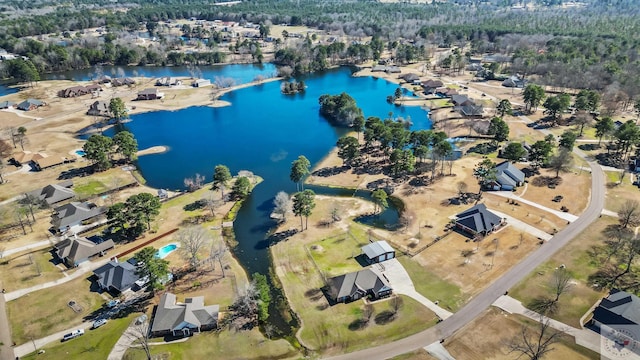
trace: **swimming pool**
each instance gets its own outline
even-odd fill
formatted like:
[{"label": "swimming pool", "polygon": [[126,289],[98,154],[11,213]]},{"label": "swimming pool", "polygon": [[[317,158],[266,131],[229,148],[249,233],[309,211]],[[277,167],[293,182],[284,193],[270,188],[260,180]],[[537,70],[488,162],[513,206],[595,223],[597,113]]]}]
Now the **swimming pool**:
[{"label": "swimming pool", "polygon": [[77,155],[83,157],[87,154],[86,153],[84,150],[76,150],[75,153]]},{"label": "swimming pool", "polygon": [[172,252],[176,250],[179,246],[179,245],[175,243],[171,243],[171,244],[166,245],[159,249],[156,255],[158,257],[162,259],[163,259],[167,256]]}]

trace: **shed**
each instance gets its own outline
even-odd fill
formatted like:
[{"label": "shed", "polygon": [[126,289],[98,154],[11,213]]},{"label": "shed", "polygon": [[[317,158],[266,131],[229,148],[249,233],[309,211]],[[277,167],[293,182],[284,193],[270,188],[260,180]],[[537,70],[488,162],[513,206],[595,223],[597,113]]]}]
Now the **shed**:
[{"label": "shed", "polygon": [[380,241],[376,241],[362,247],[362,251],[366,258],[369,263],[377,263],[381,262],[395,258],[395,251],[386,241],[382,240]]}]

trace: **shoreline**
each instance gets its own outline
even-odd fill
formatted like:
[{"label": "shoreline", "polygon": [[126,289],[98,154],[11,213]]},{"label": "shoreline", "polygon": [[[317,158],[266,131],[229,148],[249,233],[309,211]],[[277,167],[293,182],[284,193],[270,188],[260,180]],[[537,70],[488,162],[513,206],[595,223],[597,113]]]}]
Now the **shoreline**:
[{"label": "shoreline", "polygon": [[167,146],[153,146],[146,149],[140,150],[135,154],[139,157],[141,156],[155,154],[160,154],[168,152],[171,148]]}]

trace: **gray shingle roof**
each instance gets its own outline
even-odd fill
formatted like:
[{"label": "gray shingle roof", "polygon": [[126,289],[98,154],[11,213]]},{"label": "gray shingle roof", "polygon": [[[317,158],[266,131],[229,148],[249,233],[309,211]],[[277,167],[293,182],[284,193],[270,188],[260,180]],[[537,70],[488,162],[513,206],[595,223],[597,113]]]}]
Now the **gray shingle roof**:
[{"label": "gray shingle roof", "polygon": [[124,262],[110,261],[110,262],[95,270],[93,272],[98,278],[98,282],[101,286],[101,287],[106,289],[111,288],[120,292],[130,288],[139,278],[139,276],[135,274],[136,266],[128,262]]},{"label": "gray shingle roof", "polygon": [[640,298],[632,294],[626,292],[613,289],[608,297],[602,300],[602,301],[594,313],[594,318],[599,321],[605,324],[615,324],[619,322],[615,320],[615,316],[611,316],[612,313],[635,324],[640,324]]},{"label": "gray shingle roof", "polygon": [[369,259],[373,259],[379,256],[387,253],[394,252],[394,250],[386,241],[382,240],[375,242],[371,243],[362,247],[362,250]]},{"label": "gray shingle roof", "polygon": [[76,194],[73,190],[69,189],[73,184],[72,180],[68,180],[57,184],[48,185],[40,189],[33,191],[29,192],[28,194],[39,199],[39,200],[44,201],[49,205],[73,198]]},{"label": "gray shingle roof", "polygon": [[97,244],[85,238],[80,237],[78,238],[68,238],[58,243],[54,246],[57,256],[61,259],[67,259],[68,262],[73,264],[84,259],[100,254],[102,252],[114,247],[114,243],[111,239]]},{"label": "gray shingle roof", "polygon": [[52,218],[52,224],[59,229],[77,222],[87,220],[97,216],[106,212],[106,207],[99,207],[94,204],[86,202],[81,203],[79,202],[72,202],[54,209],[55,213]]},{"label": "gray shingle roof", "polygon": [[204,297],[200,297],[186,298],[184,304],[176,304],[176,295],[171,293],[166,293],[161,296],[160,301],[157,307],[151,330],[153,332],[162,332],[175,330],[179,330],[186,327],[194,328],[198,328],[205,325],[215,325],[217,321],[219,309],[219,305],[204,306]]},{"label": "gray shingle roof", "polygon": [[456,223],[461,225],[476,232],[491,231],[496,226],[502,222],[501,218],[488,210],[484,204],[480,203],[465,211],[456,215]]},{"label": "gray shingle roof", "polygon": [[391,288],[387,281],[379,277],[376,273],[369,269],[359,271],[346,274],[329,279],[331,285],[335,291],[335,297],[338,299],[348,296],[352,296],[358,292],[364,295],[369,291],[377,293],[386,288],[391,289]]},{"label": "gray shingle roof", "polygon": [[496,165],[496,172],[497,176],[504,174],[510,178],[514,181],[519,183],[524,182],[525,176],[523,172],[515,167],[511,162],[506,161]]}]

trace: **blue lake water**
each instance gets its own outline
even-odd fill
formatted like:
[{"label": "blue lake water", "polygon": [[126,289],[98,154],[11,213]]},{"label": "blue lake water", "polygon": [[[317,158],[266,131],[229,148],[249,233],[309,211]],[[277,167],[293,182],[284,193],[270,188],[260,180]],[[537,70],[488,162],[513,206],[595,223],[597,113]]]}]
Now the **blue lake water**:
[{"label": "blue lake water", "polygon": [[8,95],[14,93],[16,93],[18,90],[14,88],[11,88],[4,84],[0,83],[0,96],[3,96]]},{"label": "blue lake water", "polygon": [[[135,115],[125,127],[136,136],[140,149],[158,145],[167,146],[171,149],[167,153],[141,156],[138,165],[149,186],[168,189],[184,189],[183,179],[199,173],[211,181],[214,167],[218,164],[228,165],[233,175],[242,170],[248,170],[264,178],[264,182],[257,186],[238,214],[235,230],[239,244],[237,252],[248,272],[267,273],[269,264],[264,254],[256,254],[265,248],[265,235],[273,225],[269,217],[274,196],[278,191],[295,192],[297,186],[289,180],[290,164],[300,155],[305,155],[313,165],[324,157],[347,130],[330,125],[319,113],[318,97],[324,93],[336,94],[345,91],[352,95],[367,116],[387,117],[391,111],[396,116],[411,117],[414,129],[428,129],[431,125],[425,110],[414,106],[395,106],[386,102],[386,97],[394,92],[398,85],[369,77],[352,77],[350,68],[341,68],[304,78],[308,90],[302,95],[281,95],[279,82],[272,82],[231,92],[220,99],[232,102],[232,106],[217,108],[205,107],[193,107],[177,111],[161,111]],[[262,261],[248,261],[254,256]]]}]

